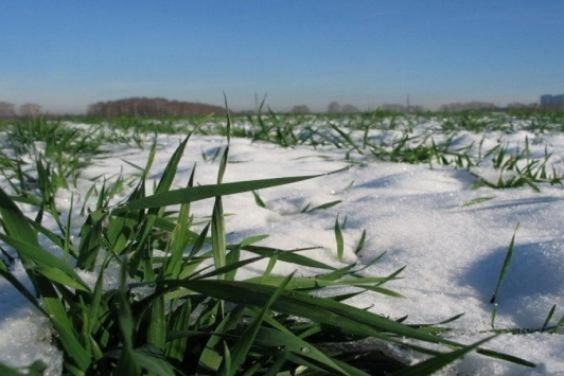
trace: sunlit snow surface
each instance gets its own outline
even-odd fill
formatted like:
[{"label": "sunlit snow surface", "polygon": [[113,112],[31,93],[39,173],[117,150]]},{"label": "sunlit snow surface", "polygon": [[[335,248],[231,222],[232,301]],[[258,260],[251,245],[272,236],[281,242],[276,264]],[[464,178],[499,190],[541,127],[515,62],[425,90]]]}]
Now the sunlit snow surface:
[{"label": "sunlit snow surface", "polygon": [[[367,270],[367,274],[384,276],[406,265],[403,278],[387,285],[405,296],[401,299],[366,293],[349,300],[350,304],[395,318],[408,315],[407,323],[435,323],[460,313],[465,315],[449,325],[454,330],[447,335],[468,344],[490,334],[479,333],[490,329],[491,298],[502,263],[515,228],[519,223],[513,260],[500,294],[496,328],[540,328],[550,308],[556,303],[555,321],[562,316],[564,304],[564,190],[559,187],[543,186],[540,194],[526,188],[506,190],[472,189],[473,177],[465,171],[448,167],[367,161],[342,172],[259,192],[268,208],[258,208],[250,192],[224,198],[225,213],[234,214],[226,217],[228,241],[236,241],[253,234],[271,234],[261,244],[290,249],[318,245],[321,249],[307,252],[321,261],[337,265],[333,228],[336,216],[347,219],[343,231],[346,248],[345,262],[365,263],[385,251],[383,259]],[[342,152],[330,149],[288,148],[241,139],[232,139],[225,181],[315,174],[334,171],[347,166]],[[38,358],[50,364],[50,373],[57,374],[61,369],[61,353],[51,344],[48,325],[5,280],[0,280],[0,361],[16,366],[25,365]],[[466,357],[455,366],[461,374],[564,374],[564,334],[537,333],[528,335],[502,335],[489,343],[486,347],[522,357],[539,365],[533,370],[474,354]],[[150,145],[148,141],[144,149],[119,145],[107,145],[108,154],[85,169],[73,196],[80,202],[95,177],[133,176],[139,172],[123,160],[144,166]],[[202,155],[212,156],[216,149],[225,145],[225,138],[210,136],[194,136],[189,143],[175,181],[177,187],[183,187],[193,166],[197,161],[196,183],[215,183],[218,164],[203,159]],[[161,135],[151,178],[157,180],[182,136]],[[532,150],[542,154],[545,142],[552,146],[556,163],[564,156],[564,136],[548,135]],[[311,207],[335,200],[344,201],[330,209],[304,213],[299,213],[308,203]],[[193,205],[194,214],[202,216],[210,215],[213,202],[208,200]],[[59,191],[57,201],[63,212],[69,208],[71,191]],[[357,259],[352,251],[364,229],[367,233],[366,246]],[[492,200],[467,207],[463,203],[482,196],[496,196]],[[75,203],[74,222],[77,231],[84,218],[79,215],[80,204]],[[295,266],[279,264],[277,272],[287,273],[294,270]],[[466,132],[459,134],[463,142],[481,137]],[[507,137],[521,142],[528,134],[522,131]],[[265,265],[253,264],[244,273],[256,273]],[[14,274],[23,276],[23,269],[16,264]],[[34,215],[29,207],[22,207],[26,214]],[[46,226],[56,229],[53,223],[44,222]],[[85,280],[94,278],[83,273]]]}]

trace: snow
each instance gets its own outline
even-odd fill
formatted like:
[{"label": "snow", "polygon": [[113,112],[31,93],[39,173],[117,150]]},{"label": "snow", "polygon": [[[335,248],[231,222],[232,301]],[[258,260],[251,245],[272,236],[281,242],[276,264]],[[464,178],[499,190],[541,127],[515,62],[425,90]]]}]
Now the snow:
[{"label": "snow", "polygon": [[[333,228],[336,216],[347,221],[343,231],[345,242],[345,262],[367,263],[382,252],[387,254],[365,273],[383,276],[407,265],[402,278],[387,285],[406,297],[401,299],[366,293],[349,300],[350,304],[395,318],[408,315],[407,323],[434,323],[464,312],[462,317],[449,325],[453,330],[448,336],[465,343],[471,343],[489,335],[492,306],[489,302],[512,236],[518,223],[513,261],[501,289],[496,324],[497,328],[540,328],[552,305],[558,305],[553,320],[562,317],[564,304],[564,196],[562,187],[543,185],[540,194],[527,187],[507,190],[472,189],[473,178],[468,172],[449,167],[366,161],[341,172],[294,184],[260,191],[267,208],[258,208],[251,193],[231,196],[224,198],[225,212],[233,214],[225,218],[229,241],[238,241],[249,235],[270,234],[261,244],[287,249],[315,246],[322,248],[306,253],[321,261],[337,265]],[[230,159],[224,181],[327,173],[347,166],[342,152],[328,148],[316,150],[306,147],[286,148],[234,137],[230,149]],[[47,360],[52,374],[60,373],[61,353],[49,342],[49,326],[6,281],[0,280],[0,360],[10,365],[26,365],[36,359]],[[485,347],[522,357],[539,365],[533,370],[475,354],[467,356],[456,365],[457,373],[491,375],[564,374],[564,338],[562,334],[536,333],[524,335],[501,334]],[[80,203],[95,177],[133,176],[138,172],[123,159],[143,166],[149,150],[125,145],[107,145],[108,153],[83,170],[73,196]],[[176,187],[184,186],[195,161],[197,184],[215,183],[218,163],[207,160],[225,143],[225,138],[213,136],[194,136],[189,142],[175,182]],[[531,142],[532,155],[543,156],[545,143],[551,146],[555,167],[561,166],[564,155],[564,136],[556,134],[537,136],[526,131],[519,131],[509,135],[496,132],[485,133],[484,149],[501,137],[510,145],[522,144],[527,136]],[[161,135],[151,178],[157,179],[183,136],[177,135]],[[461,131],[456,137],[462,145],[481,140],[482,135]],[[196,215],[205,216],[211,214],[212,200],[193,204]],[[299,212],[308,204],[312,207],[336,200],[343,202],[328,209],[304,213]],[[70,206],[70,191],[58,191],[57,202],[64,213]],[[366,246],[357,258],[353,250],[364,229],[367,233]],[[239,278],[255,274],[261,267],[260,263],[247,268]],[[275,272],[286,273],[294,270],[295,266],[279,263]],[[470,206],[463,205],[475,198],[487,196],[494,199]],[[75,202],[74,220],[77,230],[83,219]],[[390,137],[375,131],[370,137]],[[21,266],[14,273],[23,277]]]},{"label": "snow", "polygon": [[[51,334],[47,319],[34,309],[17,290],[13,288],[9,282],[2,278],[0,284],[0,361],[10,366],[26,366],[37,360],[41,360],[50,366],[48,371],[49,375],[59,374],[62,368],[62,353],[50,342]],[[26,274],[21,263],[17,262],[12,273],[21,279]]]}]

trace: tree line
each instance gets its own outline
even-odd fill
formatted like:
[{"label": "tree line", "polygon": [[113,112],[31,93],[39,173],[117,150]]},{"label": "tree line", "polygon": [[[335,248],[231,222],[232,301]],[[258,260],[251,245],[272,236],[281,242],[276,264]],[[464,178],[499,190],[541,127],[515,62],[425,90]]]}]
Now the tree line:
[{"label": "tree line", "polygon": [[221,114],[225,112],[224,108],[208,104],[171,100],[159,98],[133,97],[117,100],[96,102],[88,107],[87,113],[89,116],[104,117],[137,116],[177,116],[196,115]]},{"label": "tree line", "polygon": [[[217,114],[224,114],[225,108],[209,104],[172,100],[164,98],[131,97],[122,99],[96,102],[88,106],[87,115],[106,118],[135,116],[146,117],[179,116]],[[552,109],[537,103],[511,103],[504,107],[499,107],[492,103],[475,101],[473,102],[452,103],[441,106],[438,111],[453,112],[472,110],[487,110],[491,111],[511,109]],[[18,117],[29,118],[36,118],[41,116],[50,117],[62,116],[44,112],[41,106],[35,103],[25,103],[18,107],[11,103],[0,100],[0,119],[9,119]],[[336,101],[329,103],[326,112],[330,114],[356,113],[360,110],[351,104],[341,104]],[[399,112],[414,112],[425,111],[421,106],[394,104],[385,104],[378,107],[378,109]],[[292,107],[289,112],[297,114],[307,114],[312,112],[307,105],[300,104]],[[241,111],[238,113],[253,113],[250,111]]]}]

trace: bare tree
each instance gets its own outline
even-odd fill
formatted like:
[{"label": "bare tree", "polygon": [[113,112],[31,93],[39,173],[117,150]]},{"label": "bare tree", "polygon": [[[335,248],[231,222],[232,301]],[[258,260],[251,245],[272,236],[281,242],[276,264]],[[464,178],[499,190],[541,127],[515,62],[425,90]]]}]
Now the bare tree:
[{"label": "bare tree", "polygon": [[19,114],[24,117],[30,118],[34,118],[34,119],[40,116],[42,112],[42,108],[40,105],[33,103],[26,103],[22,105],[21,105],[19,109]]},{"label": "bare tree", "polygon": [[337,113],[341,112],[341,106],[338,102],[334,101],[328,105],[327,113]]},{"label": "bare tree", "polygon": [[11,118],[15,117],[16,113],[15,111],[15,107],[12,103],[4,102],[0,102],[0,119],[4,119]]},{"label": "bare tree", "polygon": [[310,113],[310,110],[308,106],[306,105],[296,105],[292,108],[291,112],[297,114],[306,114]]}]

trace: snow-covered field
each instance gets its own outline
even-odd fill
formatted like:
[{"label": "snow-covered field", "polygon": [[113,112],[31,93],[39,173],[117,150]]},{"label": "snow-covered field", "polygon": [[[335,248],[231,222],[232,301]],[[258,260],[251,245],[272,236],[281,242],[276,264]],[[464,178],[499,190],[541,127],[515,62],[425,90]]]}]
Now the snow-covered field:
[{"label": "snow-covered field", "polygon": [[[229,159],[224,181],[229,181],[326,173],[349,167],[336,173],[289,185],[258,191],[266,207],[258,207],[252,194],[247,193],[224,197],[228,241],[237,241],[251,235],[270,234],[260,244],[282,248],[321,247],[306,254],[326,263],[337,265],[334,225],[338,214],[345,243],[345,263],[366,263],[383,252],[381,260],[366,270],[365,274],[386,275],[406,265],[401,278],[386,285],[404,296],[400,298],[366,292],[351,299],[347,303],[398,319],[407,314],[406,323],[436,323],[462,313],[462,317],[446,325],[453,330],[444,335],[467,344],[491,335],[492,296],[512,237],[517,226],[513,256],[498,297],[495,329],[541,329],[552,305],[557,306],[549,325],[554,325],[564,313],[564,191],[560,185],[541,184],[539,193],[527,185],[512,189],[474,188],[475,176],[463,168],[434,164],[410,164],[377,160],[355,152],[347,161],[342,150],[329,146],[314,148],[307,146],[286,147],[242,138],[232,138]],[[26,365],[37,359],[45,360],[54,374],[61,370],[61,353],[50,342],[49,323],[6,281],[0,278],[0,361],[13,366]],[[531,369],[475,354],[467,355],[455,368],[460,374],[564,374],[564,336],[561,328],[554,333],[537,331],[527,334],[503,334],[488,343],[489,348],[514,355],[536,363],[538,367]],[[77,185],[57,192],[56,201],[63,214],[70,209],[71,192],[74,198],[73,227],[78,230],[85,218],[79,211],[93,180],[138,175],[138,170],[128,162],[143,166],[148,156],[150,138],[147,134],[145,148],[122,144],[105,145],[106,152],[81,169]],[[210,157],[227,142],[224,137],[195,135],[190,139],[175,180],[176,188],[184,186],[195,163],[197,184],[215,183],[219,161]],[[542,158],[546,144],[553,153],[549,163],[562,172],[564,153],[564,135],[556,133],[535,134],[524,129],[509,134],[494,131],[487,133],[483,145],[484,151],[494,146],[500,137],[511,147],[530,141],[531,157]],[[161,135],[150,179],[157,179],[184,135]],[[455,138],[458,145],[481,141],[482,135],[461,130]],[[211,213],[212,199],[193,204],[194,215],[204,217]],[[251,276],[267,266],[265,262],[250,265],[244,272]],[[353,252],[364,230],[366,234],[365,246],[358,256]],[[275,272],[287,273],[296,269],[293,265],[278,263]],[[494,180],[498,174],[486,165],[476,169]],[[337,204],[326,209],[302,210],[338,200]],[[23,268],[17,261],[12,268],[13,273],[23,278]],[[35,209],[29,205],[21,205],[24,212],[33,217]],[[56,224],[47,216],[43,224],[56,231]],[[369,134],[373,139],[384,135],[376,129]],[[421,124],[421,132],[434,124]],[[310,269],[298,273],[312,274]],[[8,183],[0,179],[3,188]]]}]

